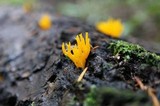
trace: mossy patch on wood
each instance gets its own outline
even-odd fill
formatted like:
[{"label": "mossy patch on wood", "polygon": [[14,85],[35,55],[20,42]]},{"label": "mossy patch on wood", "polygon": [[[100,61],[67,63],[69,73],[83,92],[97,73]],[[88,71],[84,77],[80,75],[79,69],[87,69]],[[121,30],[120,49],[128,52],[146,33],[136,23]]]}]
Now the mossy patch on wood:
[{"label": "mossy patch on wood", "polygon": [[100,88],[93,86],[90,91],[87,95],[84,102],[84,106],[107,106],[112,104],[114,106],[118,106],[116,105],[123,106],[127,106],[125,105],[130,104],[130,106],[139,106],[143,104],[143,106],[148,106],[152,104],[148,103],[147,104],[147,100],[150,98],[143,92],[139,93],[137,93],[127,90],[119,90],[112,87],[100,87]]},{"label": "mossy patch on wood", "polygon": [[125,61],[129,61],[134,59],[138,61],[139,62],[147,64],[151,66],[156,66],[154,67],[160,68],[160,56],[154,53],[152,53],[148,51],[142,47],[138,45],[130,43],[123,41],[120,40],[116,41],[112,41],[109,46],[109,50],[110,48],[112,52],[113,50],[113,55],[123,57],[121,58]]}]

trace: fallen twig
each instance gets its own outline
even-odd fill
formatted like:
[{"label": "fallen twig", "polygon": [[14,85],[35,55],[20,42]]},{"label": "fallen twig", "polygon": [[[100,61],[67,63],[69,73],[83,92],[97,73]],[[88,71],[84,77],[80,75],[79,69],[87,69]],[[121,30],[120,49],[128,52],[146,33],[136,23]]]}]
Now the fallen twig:
[{"label": "fallen twig", "polygon": [[138,77],[134,77],[135,80],[140,87],[141,90],[146,91],[151,98],[154,106],[160,106],[160,104],[158,100],[158,99],[154,93],[156,91],[154,89],[148,86],[145,86],[142,82]]},{"label": "fallen twig", "polygon": [[91,49],[94,50],[100,47],[98,46],[96,46]]}]

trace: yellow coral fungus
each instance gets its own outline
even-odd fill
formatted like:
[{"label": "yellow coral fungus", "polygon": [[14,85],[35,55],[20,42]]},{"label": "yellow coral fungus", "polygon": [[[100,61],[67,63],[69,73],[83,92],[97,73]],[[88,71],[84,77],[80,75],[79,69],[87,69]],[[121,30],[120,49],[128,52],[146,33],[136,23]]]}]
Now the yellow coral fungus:
[{"label": "yellow coral fungus", "polygon": [[50,16],[51,15],[45,14],[43,15],[42,15],[38,23],[38,24],[41,29],[46,30],[50,29],[52,24]]},{"label": "yellow coral fungus", "polygon": [[85,66],[86,60],[90,52],[91,45],[90,44],[90,40],[88,36],[88,33],[86,32],[85,40],[82,35],[83,34],[80,34],[76,36],[76,42],[78,43],[73,46],[72,47],[70,41],[67,45],[66,43],[67,50],[65,49],[65,45],[66,44],[62,43],[62,52],[65,53],[63,54],[67,56],[73,61],[77,68],[85,68]]},{"label": "yellow coral fungus", "polygon": [[106,21],[97,23],[96,27],[97,29],[98,30],[103,33],[115,38],[119,38],[123,32],[124,28],[123,24],[122,24],[121,20],[117,19],[113,19],[111,18]]}]

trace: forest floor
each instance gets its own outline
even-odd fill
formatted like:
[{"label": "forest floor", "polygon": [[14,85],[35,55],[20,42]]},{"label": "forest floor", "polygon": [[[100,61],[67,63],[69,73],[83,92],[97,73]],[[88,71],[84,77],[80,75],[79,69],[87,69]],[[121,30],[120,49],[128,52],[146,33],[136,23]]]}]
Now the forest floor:
[{"label": "forest floor", "polygon": [[[50,30],[44,31],[39,28],[37,24],[38,19],[41,15],[42,12],[25,13],[21,8],[7,7],[0,7],[0,51],[0,106],[83,106],[136,106],[148,106],[155,105],[156,100],[160,100],[160,49],[157,45],[136,39],[137,38],[125,39],[125,41],[113,39],[97,31],[94,26],[93,26],[74,18],[60,16],[58,15],[52,14],[52,27]],[[91,42],[92,48],[86,63],[87,70],[81,82],[76,81],[82,72],[83,70],[76,67],[70,59],[63,55],[61,48],[62,42],[68,42],[75,43],[75,35],[82,33],[84,34],[88,31]],[[126,41],[136,43],[142,45],[143,47],[133,44],[125,42]]]}]

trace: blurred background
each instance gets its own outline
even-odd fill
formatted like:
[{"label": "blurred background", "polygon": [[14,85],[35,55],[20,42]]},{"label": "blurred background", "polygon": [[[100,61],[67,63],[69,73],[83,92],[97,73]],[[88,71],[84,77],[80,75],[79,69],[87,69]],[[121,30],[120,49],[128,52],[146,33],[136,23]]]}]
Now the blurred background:
[{"label": "blurred background", "polygon": [[92,25],[95,25],[97,22],[105,20],[109,18],[110,17],[121,19],[125,26],[125,30],[122,37],[125,38],[130,38],[135,37],[142,40],[147,41],[152,41],[158,43],[160,42],[160,0],[122,0],[124,1],[118,0],[0,0],[0,4],[1,6],[8,5],[12,6],[32,8],[34,12],[35,11],[49,11],[53,13],[54,14],[67,16],[71,17],[75,17],[79,19]]}]

